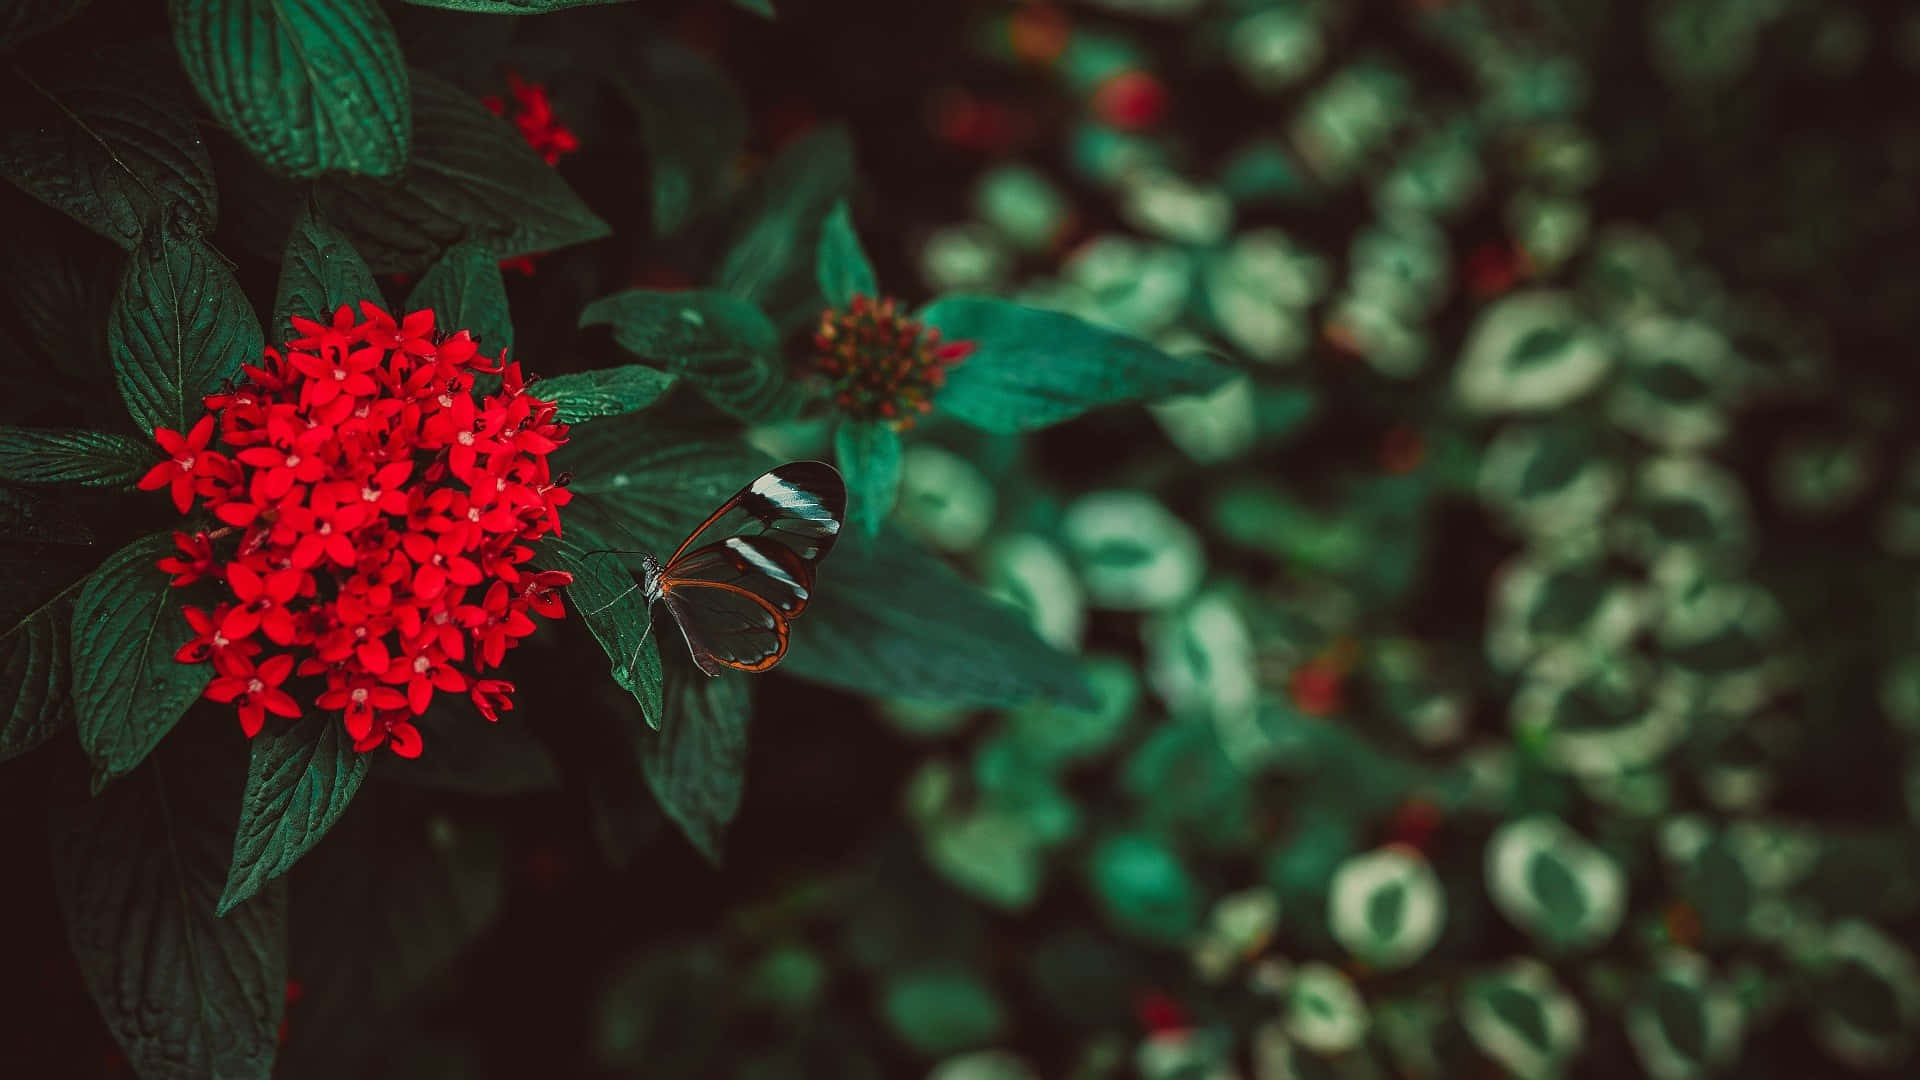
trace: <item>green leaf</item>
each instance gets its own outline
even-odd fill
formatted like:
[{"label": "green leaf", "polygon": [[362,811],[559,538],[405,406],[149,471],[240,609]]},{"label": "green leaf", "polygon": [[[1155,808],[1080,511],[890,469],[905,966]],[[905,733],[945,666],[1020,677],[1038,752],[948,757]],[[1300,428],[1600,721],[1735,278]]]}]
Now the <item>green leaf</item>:
[{"label": "green leaf", "polygon": [[407,71],[392,24],[374,0],[171,0],[168,6],[176,49],[191,81],[216,119],[271,169],[301,179],[335,171],[384,178],[396,177],[406,165],[411,131]]},{"label": "green leaf", "polygon": [[32,429],[0,426],[0,481],[21,484],[69,484],[86,487],[130,487],[159,460],[152,445],[115,433],[75,429]]},{"label": "green leaf", "polygon": [[733,0],[736,6],[769,19],[775,19],[777,15],[771,0]]},{"label": "green leaf", "polygon": [[72,643],[74,698],[80,741],[102,779],[124,776],[145,759],[211,681],[210,666],[177,662],[173,655],[194,636],[176,601],[168,576],[155,566],[158,559],[175,551],[170,531],[139,538],[111,556],[85,580],[75,603]]},{"label": "green leaf", "polygon": [[686,379],[704,397],[733,416],[751,422],[779,419],[792,415],[799,403],[801,391],[789,378],[778,354],[779,332],[763,311],[751,301],[716,291],[671,292],[630,290],[589,303],[581,315],[580,326],[610,325],[615,341],[629,352]]},{"label": "green leaf", "polygon": [[[616,683],[634,695],[649,726],[659,729],[663,718],[663,678],[658,638],[649,633],[651,616],[645,598],[619,560],[604,549],[622,546],[617,530],[611,538],[593,529],[570,505],[566,536],[551,541],[549,563],[575,575],[568,592],[572,605],[608,655]],[[591,517],[596,511],[589,505],[584,516]],[[604,553],[588,555],[596,549]]]},{"label": "green leaf", "polygon": [[747,141],[749,121],[746,105],[736,87],[723,71],[699,53],[667,40],[645,45],[645,73],[637,80],[620,84],[637,113],[648,156],[652,186],[653,226],[657,235],[672,235],[698,212],[717,203],[733,184],[734,167]]},{"label": "green leaf", "polygon": [[694,420],[646,413],[607,418],[573,430],[569,442],[552,458],[554,470],[573,474],[569,489],[575,500],[566,508],[569,534],[579,520],[606,542],[585,545],[624,548],[667,555],[718,506],[775,463],[766,454]]},{"label": "green leaf", "polygon": [[376,780],[396,781],[432,790],[491,796],[550,790],[560,786],[558,768],[545,744],[532,734],[525,721],[512,712],[502,713],[499,720],[488,724],[463,700],[457,705],[437,701],[414,721],[428,750],[417,759],[406,759],[390,753],[372,754],[371,772]]},{"label": "green leaf", "polygon": [[722,264],[717,279],[720,288],[760,304],[784,328],[816,316],[822,304],[814,277],[816,255],[826,217],[833,206],[847,195],[853,183],[853,151],[845,130],[833,128],[796,139],[769,165],[744,223]]},{"label": "green leaf", "polygon": [[658,734],[641,736],[640,762],[647,784],[666,813],[707,860],[719,865],[724,830],[738,811],[744,786],[750,701],[747,682],[740,676],[709,677],[687,662],[668,666],[665,719]]},{"label": "green leaf", "polygon": [[836,203],[826,220],[817,252],[816,271],[819,286],[829,306],[839,310],[848,307],[855,295],[878,297],[877,279],[853,226],[850,209],[844,199]]},{"label": "green leaf", "polygon": [[88,0],[15,0],[0,10],[0,49],[8,49],[21,42],[55,27],[75,16],[87,6]]},{"label": "green leaf", "polygon": [[277,340],[291,333],[290,317],[297,316],[326,323],[340,306],[356,307],[362,301],[380,302],[381,294],[370,271],[349,240],[327,222],[318,207],[310,199],[296,220],[284,250],[270,331]]},{"label": "green leaf", "polygon": [[847,485],[849,500],[847,517],[860,533],[869,538],[876,536],[896,499],[901,471],[901,440],[890,422],[848,420],[841,423],[835,434],[836,459]]},{"label": "green leaf", "polygon": [[55,881],[81,974],[134,1071],[145,1077],[267,1078],[272,1070],[286,986],[286,891],[278,881],[223,919],[213,913],[227,867],[237,790],[212,768],[196,768],[184,754],[169,754],[100,796],[52,815],[52,853]]},{"label": "green leaf", "polygon": [[418,70],[412,72],[413,147],[408,168],[397,184],[364,178],[331,178],[320,181],[314,193],[330,219],[346,231],[375,273],[420,273],[457,242],[471,238],[497,259],[544,252],[605,237],[611,230],[525,142],[517,130],[459,88]]},{"label": "green leaf", "polygon": [[368,772],[367,755],[355,751],[339,715],[313,711],[279,731],[263,731],[249,741],[250,757],[238,828],[233,841],[231,864],[215,912],[222,917],[288,870],[320,840],[345,811]]},{"label": "green leaf", "polygon": [[418,6],[470,13],[491,14],[538,14],[578,7],[603,5],[626,2],[626,0],[406,0]]},{"label": "green leaf", "polygon": [[1212,391],[1233,376],[1232,369],[1202,359],[1173,357],[1138,338],[1098,327],[1072,316],[979,297],[951,297],[933,302],[920,317],[950,341],[973,341],[975,350],[948,371],[946,386],[935,397],[935,408],[984,430],[996,433],[1012,433],[1046,427],[1102,406]]},{"label": "green leaf", "polygon": [[784,669],[803,678],[872,695],[951,704],[1008,707],[1043,698],[1089,708],[1096,704],[1078,673],[1076,661],[1039,640],[1021,611],[986,596],[938,561],[889,530],[878,538],[868,559],[829,558],[818,572],[813,602],[795,623]]},{"label": "green leaf", "polygon": [[463,242],[454,246],[428,269],[406,300],[407,311],[433,310],[437,329],[447,331],[466,329],[489,353],[513,346],[513,328],[503,278],[496,258],[484,242]]},{"label": "green leaf", "polygon": [[572,424],[600,417],[628,414],[645,408],[660,398],[676,382],[676,376],[644,365],[625,365],[616,367],[542,379],[535,389],[536,397],[559,404],[557,418],[562,422]]},{"label": "green leaf", "polygon": [[0,692],[0,701],[5,703],[4,719],[0,721],[0,762],[12,759],[42,744],[72,718],[68,707],[71,695],[69,648],[74,597],[82,578],[8,622],[0,633],[0,685],[12,688],[10,693]]},{"label": "green leaf", "polygon": [[117,384],[133,418],[144,432],[163,427],[185,433],[205,411],[203,398],[229,377],[237,374],[242,363],[258,361],[263,351],[263,333],[250,305],[223,259],[202,238],[180,231],[165,230],[153,234],[130,256],[108,321],[107,338]]},{"label": "green leaf", "polygon": [[155,51],[127,48],[111,52],[43,83],[15,69],[25,86],[15,86],[10,97],[15,113],[0,138],[0,172],[23,190],[126,249],[133,249],[144,232],[183,214],[204,232],[212,229],[218,208],[211,160],[194,126],[189,96]]}]

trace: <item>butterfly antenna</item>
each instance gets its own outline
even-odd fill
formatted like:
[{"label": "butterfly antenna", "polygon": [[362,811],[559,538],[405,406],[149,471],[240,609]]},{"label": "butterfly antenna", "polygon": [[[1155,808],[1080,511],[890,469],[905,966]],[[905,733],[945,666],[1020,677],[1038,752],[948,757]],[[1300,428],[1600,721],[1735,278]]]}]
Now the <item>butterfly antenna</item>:
[{"label": "butterfly antenna", "polygon": [[636,582],[601,606],[584,613],[586,615],[596,615],[607,610],[617,603],[627,595],[639,588],[640,583]]}]

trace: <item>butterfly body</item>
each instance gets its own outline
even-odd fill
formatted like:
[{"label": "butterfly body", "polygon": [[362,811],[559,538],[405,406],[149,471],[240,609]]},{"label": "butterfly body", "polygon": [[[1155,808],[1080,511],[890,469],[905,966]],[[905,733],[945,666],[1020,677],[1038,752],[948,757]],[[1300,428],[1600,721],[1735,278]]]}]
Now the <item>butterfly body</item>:
[{"label": "butterfly body", "polygon": [[826,462],[802,461],[779,466],[753,481],[720,506],[664,561],[645,555],[635,579],[648,604],[663,603],[679,627],[696,665],[711,676],[724,670],[763,671],[777,664],[786,652],[790,625],[811,600],[816,566],[832,550],[844,518],[846,495],[841,475]]}]

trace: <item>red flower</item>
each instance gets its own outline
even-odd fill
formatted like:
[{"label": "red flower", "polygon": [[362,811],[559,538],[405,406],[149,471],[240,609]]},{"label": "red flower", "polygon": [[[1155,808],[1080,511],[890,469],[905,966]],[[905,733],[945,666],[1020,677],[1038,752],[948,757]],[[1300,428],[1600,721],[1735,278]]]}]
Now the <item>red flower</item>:
[{"label": "red flower", "polygon": [[[359,751],[386,745],[401,756],[418,756],[423,740],[410,718],[425,712],[437,692],[464,694],[488,721],[511,707],[512,683],[477,677],[535,628],[534,616],[564,612],[554,591],[572,581],[563,571],[523,572],[536,540],[558,531],[568,492],[552,476],[545,457],[567,439],[552,404],[530,396],[517,364],[481,356],[470,334],[436,332],[432,311],[397,318],[369,303],[359,313],[343,306],[326,322],[294,318],[294,339],[244,369],[248,383],[207,398],[209,411],[185,438],[166,431],[155,436],[170,456],[142,484],[184,490],[227,527],[175,538],[179,554],[159,561],[178,586],[205,579],[223,581],[232,598],[211,610],[184,609],[196,637],[176,653],[180,662],[215,664],[207,698],[233,704],[248,736],[260,731],[267,714],[298,716],[302,700],[338,716]],[[476,400],[473,388],[477,372],[500,373],[500,388]],[[217,439],[231,457],[208,448]]]},{"label": "red flower", "polygon": [[170,486],[171,497],[178,511],[186,514],[203,481],[216,477],[227,462],[220,454],[208,451],[207,446],[215,430],[214,418],[210,415],[201,418],[185,436],[164,427],[154,431],[155,440],[170,459],[152,467],[137,483],[139,490],[156,490]]},{"label": "red flower", "polygon": [[814,369],[827,378],[833,399],[842,412],[857,419],[887,419],[903,427],[932,408],[932,395],[944,384],[947,368],[965,358],[975,348],[971,342],[940,342],[940,332],[902,314],[895,300],[855,296],[846,312],[824,311],[815,338]]},{"label": "red flower", "polygon": [[[579,149],[579,142],[575,134],[559,122],[554,113],[544,84],[525,82],[517,73],[509,71],[507,75],[513,108],[510,118],[529,145],[551,166],[557,163],[560,158]],[[482,99],[485,106],[497,115],[507,116],[508,103],[498,95]]]}]

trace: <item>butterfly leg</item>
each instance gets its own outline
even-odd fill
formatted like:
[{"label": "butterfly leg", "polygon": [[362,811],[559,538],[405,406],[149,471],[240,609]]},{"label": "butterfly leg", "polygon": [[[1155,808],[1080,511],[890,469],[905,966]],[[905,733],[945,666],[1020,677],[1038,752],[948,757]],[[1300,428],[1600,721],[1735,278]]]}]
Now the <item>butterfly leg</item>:
[{"label": "butterfly leg", "polygon": [[647,624],[625,671],[626,677],[630,681],[637,673],[637,667],[644,644],[651,631],[652,621],[653,621],[650,610]]}]

